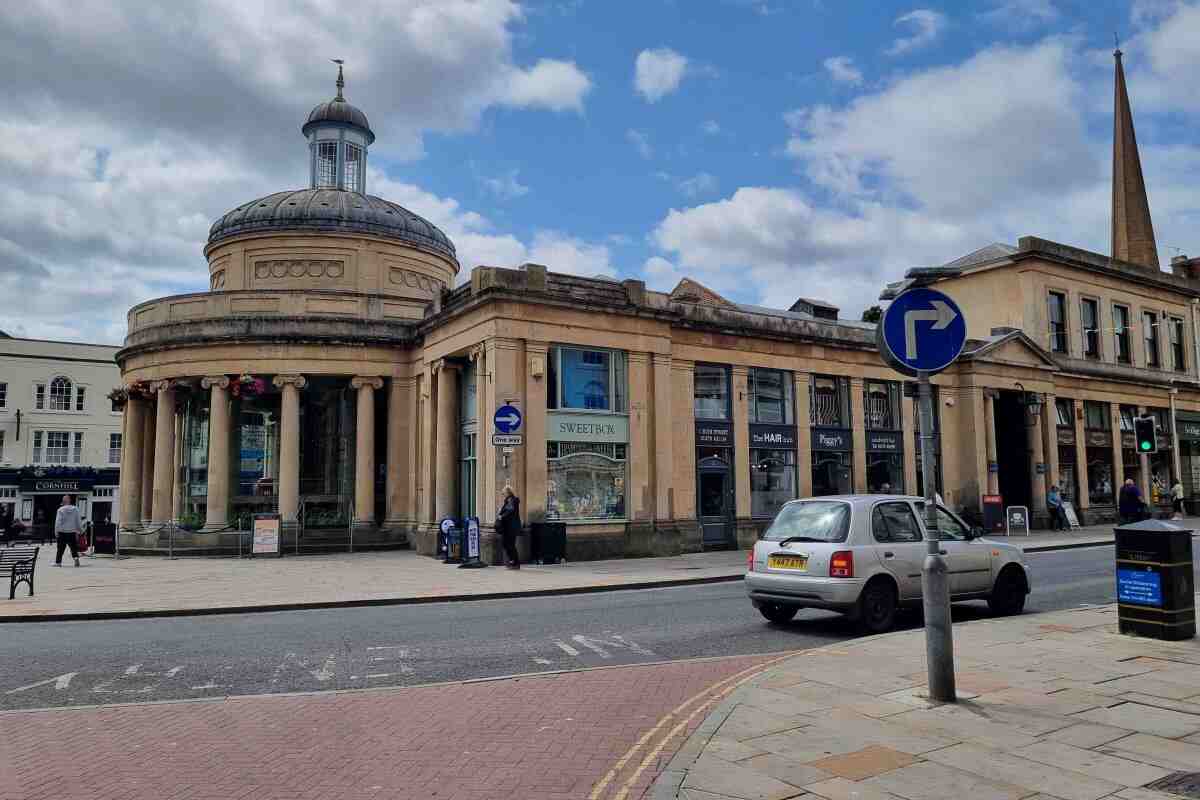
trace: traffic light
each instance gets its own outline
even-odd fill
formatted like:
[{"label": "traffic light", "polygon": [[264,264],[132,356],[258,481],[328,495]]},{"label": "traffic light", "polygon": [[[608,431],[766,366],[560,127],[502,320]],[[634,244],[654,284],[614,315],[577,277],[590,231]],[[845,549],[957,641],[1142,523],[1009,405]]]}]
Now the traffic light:
[{"label": "traffic light", "polygon": [[1155,419],[1151,417],[1137,417],[1134,421],[1134,427],[1136,443],[1136,449],[1139,454],[1149,454],[1157,452],[1156,431]]}]

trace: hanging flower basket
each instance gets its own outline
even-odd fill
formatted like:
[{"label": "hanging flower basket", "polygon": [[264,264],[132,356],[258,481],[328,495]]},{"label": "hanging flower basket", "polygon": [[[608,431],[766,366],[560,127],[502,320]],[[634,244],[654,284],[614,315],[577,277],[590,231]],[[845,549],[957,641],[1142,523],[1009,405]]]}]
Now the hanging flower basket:
[{"label": "hanging flower basket", "polygon": [[129,395],[128,389],[124,387],[115,387],[106,396],[111,403],[114,410],[123,410],[127,403]]},{"label": "hanging flower basket", "polygon": [[231,384],[230,389],[233,397],[242,398],[251,398],[259,396],[266,393],[267,389],[267,384],[265,380],[248,374],[244,374],[236,377],[231,376]]}]

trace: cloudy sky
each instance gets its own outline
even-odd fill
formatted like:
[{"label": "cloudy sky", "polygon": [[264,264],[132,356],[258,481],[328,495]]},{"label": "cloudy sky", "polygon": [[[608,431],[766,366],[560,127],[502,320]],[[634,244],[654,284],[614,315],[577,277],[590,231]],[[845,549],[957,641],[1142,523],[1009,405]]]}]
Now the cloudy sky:
[{"label": "cloudy sky", "polygon": [[685,273],[740,301],[787,307],[798,295],[826,297],[854,316],[907,267],[945,262],[982,245],[1030,233],[1106,253],[1108,244],[1113,32],[1121,36],[1163,264],[1179,249],[1200,256],[1200,46],[1200,3],[1171,0],[984,0],[948,3],[805,0],[437,0],[132,2],[116,0],[29,0],[0,5],[0,66],[6,97],[0,123],[0,330],[31,337],[120,343],[128,307],[146,298],[207,288],[202,247],[213,219],[253,197],[307,184],[306,147],[298,129],[312,105],[334,94],[332,56],[347,59],[347,97],[366,111],[377,135],[367,191],[400,203],[436,222],[454,239],[464,268],[538,261],[559,272],[644,278],[652,288],[668,289]]}]

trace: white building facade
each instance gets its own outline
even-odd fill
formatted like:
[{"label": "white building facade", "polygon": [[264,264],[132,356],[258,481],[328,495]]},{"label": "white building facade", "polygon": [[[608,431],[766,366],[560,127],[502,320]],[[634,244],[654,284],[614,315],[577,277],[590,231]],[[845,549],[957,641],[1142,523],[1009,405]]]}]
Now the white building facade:
[{"label": "white building facade", "polygon": [[0,333],[0,526],[15,518],[31,526],[50,524],[63,494],[75,494],[86,519],[99,522],[118,519],[119,471],[122,443],[122,412],[107,396],[121,381],[114,357],[117,347],[16,338]]}]

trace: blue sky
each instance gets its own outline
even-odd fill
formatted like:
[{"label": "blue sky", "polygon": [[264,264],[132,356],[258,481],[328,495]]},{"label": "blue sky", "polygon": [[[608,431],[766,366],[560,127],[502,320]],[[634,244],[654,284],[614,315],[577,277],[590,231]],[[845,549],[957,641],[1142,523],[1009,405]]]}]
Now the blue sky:
[{"label": "blue sky", "polygon": [[685,273],[741,301],[786,307],[799,295],[826,297],[854,316],[907,267],[947,261],[990,242],[1032,233],[1105,253],[1107,247],[1113,32],[1121,37],[1163,263],[1178,249],[1200,255],[1200,151],[1196,136],[1200,99],[1189,87],[1200,70],[1200,8],[1195,1],[982,0],[974,3],[836,2],[829,0],[534,0],[374,0],[346,9],[324,0],[245,7],[233,0],[187,1],[167,9],[91,1],[0,9],[0,68],[17,86],[0,124],[0,288],[30,297],[0,327],[29,336],[119,342],[128,306],[157,295],[206,289],[203,243],[213,218],[248,199],[306,182],[305,146],[297,128],[310,107],[333,93],[331,56],[347,59],[347,97],[366,111],[377,134],[368,191],[399,202],[442,226],[457,244],[466,273],[478,263],[512,266],[533,259],[559,271],[641,278],[666,291]]}]

